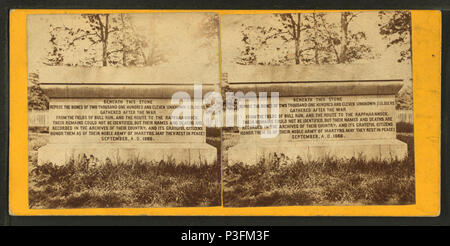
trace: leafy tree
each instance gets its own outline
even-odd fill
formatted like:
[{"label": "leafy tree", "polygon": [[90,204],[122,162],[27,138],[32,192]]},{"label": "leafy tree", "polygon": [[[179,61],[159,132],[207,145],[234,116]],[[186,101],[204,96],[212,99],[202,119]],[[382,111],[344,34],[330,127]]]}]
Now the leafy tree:
[{"label": "leafy tree", "polygon": [[412,110],[413,108],[413,90],[411,86],[405,86],[396,96],[395,101],[396,99],[396,109],[405,110]]},{"label": "leafy tree", "polygon": [[[45,64],[50,65],[87,66],[144,66],[148,64],[153,65],[159,63],[153,61],[154,55],[150,58],[146,57],[144,50],[147,46],[144,38],[136,33],[130,19],[130,16],[126,14],[82,14],[72,27],[61,25],[50,25],[50,39],[51,49],[48,54]],[[164,61],[160,56],[158,61]]]},{"label": "leafy tree", "polygon": [[[242,24],[242,40],[244,46],[239,57],[237,58],[236,63],[244,65],[249,64],[269,64],[273,65],[288,64],[293,62],[296,64],[319,64],[350,63],[360,59],[373,57],[371,48],[364,43],[366,37],[365,32],[351,30],[350,25],[359,14],[352,12],[344,12],[340,14],[340,22],[338,23],[327,20],[328,13],[307,13],[285,14],[273,14],[277,21],[278,25],[269,27],[261,26],[254,26]],[[261,56],[268,55],[269,53],[270,59],[261,59]],[[268,50],[264,55],[264,50]]]},{"label": "leafy tree", "polygon": [[38,74],[36,73],[29,73],[28,76],[28,110],[47,110],[49,106],[49,100],[40,87],[38,83],[39,79]]},{"label": "leafy tree", "polygon": [[[244,48],[241,52],[241,55],[236,62],[243,65],[252,64],[267,64],[274,65],[287,63],[290,59],[289,54],[289,50],[285,44],[294,42],[295,51],[293,55],[295,60],[296,64],[300,64],[300,57],[301,53],[300,46],[300,32],[304,30],[301,26],[301,13],[297,14],[274,14],[281,26],[277,27],[253,26],[242,24],[243,30],[241,31]],[[261,53],[261,50],[266,50],[269,49],[268,53],[277,54],[264,61],[259,60],[256,54]],[[278,40],[282,40],[282,44],[274,42]],[[271,49],[271,46],[275,46],[276,51]]]},{"label": "leafy tree", "polygon": [[388,40],[387,47],[397,46],[402,48],[398,62],[403,62],[411,59],[411,15],[409,11],[379,11],[378,15],[381,21],[379,25],[379,32],[383,37],[383,38]]}]

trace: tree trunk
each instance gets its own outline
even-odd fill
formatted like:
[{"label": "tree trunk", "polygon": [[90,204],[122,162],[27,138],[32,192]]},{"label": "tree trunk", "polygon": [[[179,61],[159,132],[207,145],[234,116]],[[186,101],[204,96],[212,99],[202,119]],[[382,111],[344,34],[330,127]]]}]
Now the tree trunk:
[{"label": "tree trunk", "polygon": [[301,34],[300,36],[301,19],[301,15],[299,12],[297,15],[297,22],[296,26],[293,27],[296,28],[295,48],[295,60],[296,64],[300,64],[300,40]]},{"label": "tree trunk", "polygon": [[[127,66],[127,60],[128,48],[125,43],[125,37],[123,37],[122,44],[122,64],[123,66]],[[120,14],[120,18],[122,23],[122,34],[123,36],[126,28],[124,18],[124,14]]]},{"label": "tree trunk", "polygon": [[338,63],[346,63],[347,61],[347,54],[348,36],[348,20],[347,18],[350,13],[346,12],[342,13],[341,14],[341,27],[343,35],[342,45],[341,52]]},{"label": "tree trunk", "polygon": [[127,55],[127,48],[124,44],[123,46],[123,50],[122,54],[123,52],[122,59],[122,64],[123,66],[127,66],[126,60],[128,59],[126,59]]},{"label": "tree trunk", "polygon": [[105,42],[103,42],[103,47],[102,62],[102,66],[107,66],[107,46]]},{"label": "tree trunk", "polygon": [[299,49],[299,41],[297,40],[295,40],[295,62],[296,64],[300,64]]},{"label": "tree trunk", "polygon": [[318,54],[319,50],[317,36],[318,29],[318,25],[316,15],[317,14],[313,13],[314,29],[314,54],[315,64],[319,64]]},{"label": "tree trunk", "polygon": [[316,64],[319,64],[319,42],[317,41],[317,37],[318,27],[316,13],[313,13],[314,27],[314,60]]},{"label": "tree trunk", "polygon": [[107,62],[108,57],[107,48],[108,39],[109,25],[109,14],[106,14],[105,17],[104,33],[103,37],[104,37],[102,41],[103,47],[102,46],[103,50],[102,59],[103,66],[107,66],[108,64],[108,60]]}]

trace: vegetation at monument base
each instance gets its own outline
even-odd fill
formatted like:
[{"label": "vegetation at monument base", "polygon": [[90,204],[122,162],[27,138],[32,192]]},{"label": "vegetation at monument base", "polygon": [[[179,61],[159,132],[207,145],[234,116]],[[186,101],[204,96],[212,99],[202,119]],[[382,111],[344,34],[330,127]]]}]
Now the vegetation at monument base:
[{"label": "vegetation at monument base", "polygon": [[34,163],[29,175],[29,208],[101,208],[124,207],[146,207],[219,206],[221,202],[220,189],[220,163],[199,166],[177,165],[165,162],[155,163],[147,163],[140,160],[135,160],[130,162],[114,164],[108,163],[102,166],[87,168],[82,161],[73,161],[63,166],[57,166],[50,163],[39,166]]},{"label": "vegetation at monument base", "polygon": [[[221,202],[220,171],[220,161],[210,165],[193,166],[185,165],[176,165],[172,162],[151,163],[138,159],[117,163],[107,162],[103,165],[95,167],[89,167],[87,158],[78,158],[62,166],[57,166],[50,163],[39,166],[37,164],[37,150],[48,143],[49,135],[30,131],[29,136],[29,208],[101,208],[124,207],[173,207],[220,206]],[[220,138],[214,137],[219,131],[215,129],[208,129],[208,133],[213,135],[208,138],[207,142],[218,149],[218,160],[220,160]]]},{"label": "vegetation at monument base", "polygon": [[282,163],[278,160],[265,160],[254,166],[250,166],[240,163],[230,166],[224,165],[223,174],[223,182],[224,192],[223,196],[224,206],[240,207],[245,206],[273,206],[296,205],[365,205],[388,204],[415,204],[415,186],[413,137],[399,135],[398,138],[408,144],[409,157],[405,160],[389,162],[377,161],[364,161],[357,158],[346,161],[330,158],[321,161],[311,162],[305,162],[297,159],[294,163],[288,164]]}]

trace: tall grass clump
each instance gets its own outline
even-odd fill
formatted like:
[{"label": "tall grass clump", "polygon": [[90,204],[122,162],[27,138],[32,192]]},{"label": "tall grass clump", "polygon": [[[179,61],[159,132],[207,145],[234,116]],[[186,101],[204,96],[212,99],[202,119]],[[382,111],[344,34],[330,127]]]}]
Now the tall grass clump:
[{"label": "tall grass clump", "polygon": [[400,139],[408,144],[408,157],[403,160],[381,161],[372,160],[368,161],[361,158],[352,158],[346,160],[328,157],[318,161],[304,161],[298,158],[290,163],[281,163],[279,159],[261,160],[258,164],[251,166],[244,163],[235,163],[231,165],[224,164],[223,173],[223,183],[224,191],[223,196],[224,206],[238,207],[249,206],[276,206],[299,205],[371,205],[394,204],[415,204],[415,198],[414,146],[412,137],[404,136],[399,136]]},{"label": "tall grass clump", "polygon": [[258,165],[251,166],[240,163],[224,168],[224,206],[272,206],[295,205],[341,205],[362,204],[366,205],[375,204],[411,204],[415,203],[414,180],[414,167],[410,159],[396,160],[391,162],[377,161],[366,161],[353,158],[347,161],[330,158],[319,161],[305,162],[298,160],[293,164],[282,166],[273,162],[261,161]]},{"label": "tall grass clump", "polygon": [[176,166],[173,162],[145,162],[139,159],[115,164],[109,161],[102,165],[94,167],[88,166],[85,162],[78,160],[72,160],[65,165],[59,166],[49,163],[33,167],[29,176],[29,208],[102,208],[125,207],[173,207],[196,206],[220,206],[220,164],[193,166],[181,164]]}]

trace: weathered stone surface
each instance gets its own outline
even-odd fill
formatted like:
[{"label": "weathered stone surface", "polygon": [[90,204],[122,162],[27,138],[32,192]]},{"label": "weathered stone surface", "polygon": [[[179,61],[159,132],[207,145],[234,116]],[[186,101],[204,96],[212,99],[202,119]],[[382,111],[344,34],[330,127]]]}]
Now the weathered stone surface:
[{"label": "weathered stone surface", "polygon": [[366,65],[328,65],[324,66],[238,66],[230,68],[228,75],[229,88],[235,92],[279,92],[279,116],[271,119],[279,125],[279,134],[274,138],[261,138],[261,131],[265,127],[257,126],[248,126],[250,121],[258,118],[258,110],[253,111],[246,109],[246,126],[239,128],[239,139],[237,144],[228,150],[228,164],[232,165],[241,162],[245,164],[255,164],[262,160],[282,157],[286,160],[292,161],[298,158],[308,161],[320,160],[332,157],[346,159],[357,158],[383,160],[404,159],[407,155],[407,145],[396,139],[395,110],[395,95],[403,85],[403,77],[391,73],[398,70]]},{"label": "weathered stone surface", "polygon": [[254,144],[242,143],[234,146],[228,150],[228,164],[233,165],[241,162],[248,165],[254,165],[263,160],[274,160],[275,157],[282,164],[291,164],[300,159],[305,162],[326,160],[329,158],[334,158],[348,160],[352,158],[364,160],[378,160],[385,161],[400,160],[407,157],[407,144],[401,141],[394,139],[383,139],[381,140],[346,140],[324,141],[302,141],[298,142],[273,144],[265,143]]},{"label": "weathered stone surface", "polygon": [[130,86],[131,85],[176,85],[209,84],[218,84],[219,78],[219,70],[218,66],[212,66],[201,64],[192,63],[181,66],[165,66],[165,65],[149,67],[115,67],[111,66],[107,67],[73,67],[61,66],[41,67],[39,73],[41,82],[45,84],[53,84],[94,85],[113,84]]},{"label": "weathered stone surface", "polygon": [[253,91],[257,93],[262,92],[269,92],[274,91],[279,92],[280,96],[286,97],[291,96],[315,96],[319,95],[324,96],[331,96],[338,95],[342,96],[349,95],[393,95],[403,86],[403,82],[400,80],[395,80],[391,81],[369,81],[361,82],[363,81],[321,82],[305,82],[301,81],[293,82],[284,82],[268,84],[269,83],[252,83],[244,84],[236,83],[230,84],[230,88],[235,91],[241,91],[245,93],[249,91]]},{"label": "weathered stone surface", "polygon": [[[101,84],[103,85],[95,84],[54,84],[42,83],[41,88],[46,91],[47,95],[52,98],[86,98],[84,99],[93,98],[105,98],[128,99],[162,98],[171,98],[174,93],[181,91],[188,93],[192,99],[194,96],[194,85],[187,85],[183,84],[173,85],[160,85],[150,84],[146,85],[138,84],[140,85],[114,84]],[[202,96],[211,91],[218,91],[218,86],[211,84],[202,84]]]},{"label": "weathered stone surface", "polygon": [[93,158],[93,165],[102,165],[106,163],[107,157],[114,164],[122,162],[141,160],[150,163],[157,164],[162,161],[178,165],[182,164],[191,165],[211,165],[217,161],[217,152],[216,148],[206,143],[192,143],[188,144],[176,143],[154,143],[132,144],[120,144],[116,143],[102,144],[90,143],[92,144],[49,144],[39,149],[38,158],[38,164],[42,164],[50,162],[56,165],[62,165],[66,164],[71,160],[79,160],[85,156],[88,160]]},{"label": "weathered stone surface", "polygon": [[[211,68],[193,64],[192,70],[185,68],[181,69],[164,67],[142,68],[104,68],[56,67],[41,71],[41,87],[50,98],[49,120],[50,124],[49,129],[50,135],[49,144],[39,149],[38,154],[38,164],[50,162],[61,166],[71,160],[76,160],[84,156],[99,165],[106,163],[107,158],[113,162],[121,162],[139,159],[144,161],[156,163],[163,161],[178,164],[198,165],[203,164],[212,164],[217,161],[217,152],[216,148],[206,143],[206,130],[202,123],[198,126],[194,126],[195,122],[202,121],[192,116],[191,127],[172,125],[171,114],[178,105],[171,105],[171,98],[174,92],[184,91],[193,97],[194,84],[202,84],[203,94],[213,91],[218,91],[218,77],[215,81]],[[204,73],[198,73],[199,69],[204,69]]]},{"label": "weathered stone surface", "polygon": [[134,143],[138,144],[143,143],[161,142],[186,143],[198,143],[205,142],[206,132],[204,126],[196,128],[191,120],[191,127],[177,126],[172,125],[171,118],[171,113],[177,105],[171,105],[170,99],[79,99],[70,98],[63,99],[51,99],[49,114],[50,130],[50,143]]},{"label": "weathered stone surface", "polygon": [[411,66],[407,66],[396,63],[392,64],[388,63],[378,63],[374,64],[335,64],[327,65],[323,64],[319,65],[284,65],[280,66],[248,65],[243,66],[239,65],[223,66],[222,71],[226,73],[229,84],[258,83],[265,84],[294,82],[340,82],[344,81],[355,82],[362,82],[396,81],[400,81],[404,80],[404,74],[409,74],[411,70]]},{"label": "weathered stone surface", "polygon": [[[279,128],[279,133],[276,138],[264,139],[260,137],[261,126],[252,127],[248,125],[240,129],[240,142],[287,142],[311,140],[336,140],[359,139],[392,139],[396,136],[394,116],[395,118],[395,97],[392,95],[369,95],[367,96],[326,96],[304,97],[281,97],[279,101],[279,114],[278,118]],[[252,119],[257,119],[258,115],[247,112],[247,116]]]}]

